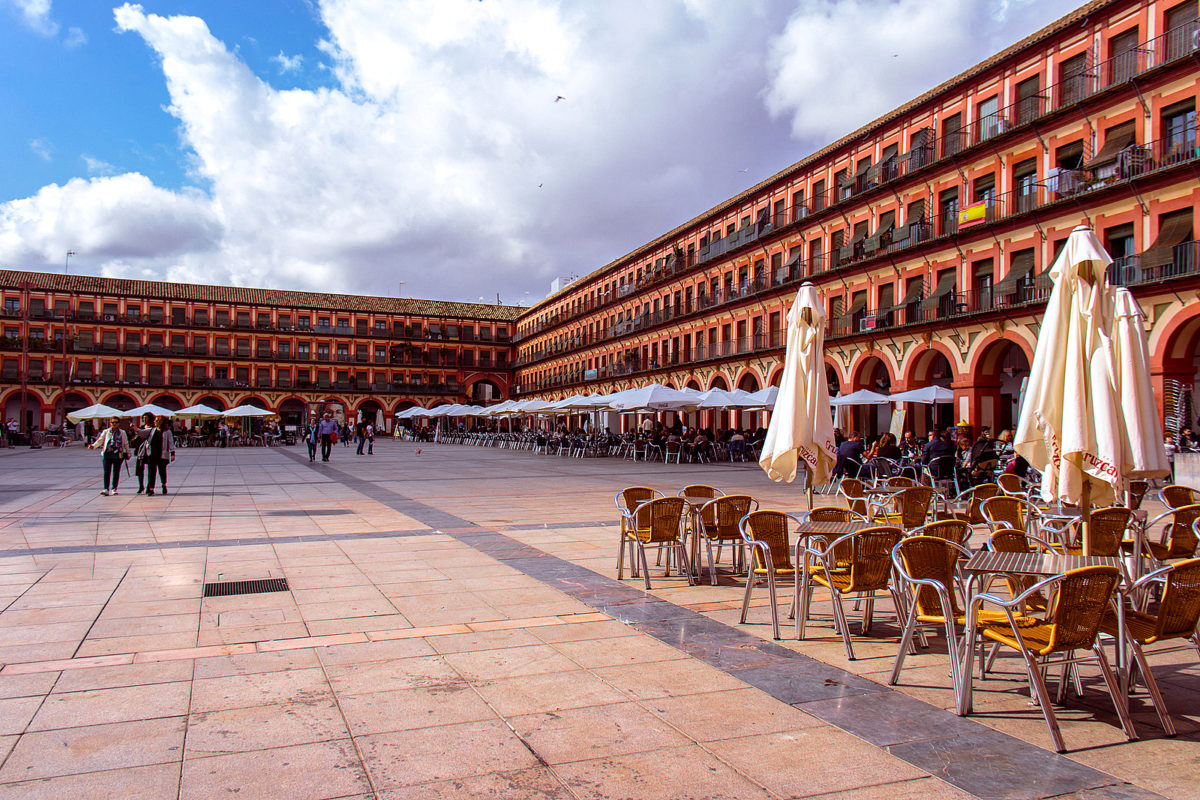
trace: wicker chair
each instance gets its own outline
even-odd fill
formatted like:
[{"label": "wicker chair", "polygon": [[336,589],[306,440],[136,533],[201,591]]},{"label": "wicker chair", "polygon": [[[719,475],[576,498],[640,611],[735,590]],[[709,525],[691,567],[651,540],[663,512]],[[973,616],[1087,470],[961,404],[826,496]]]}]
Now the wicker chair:
[{"label": "wicker chair", "polygon": [[[894,526],[873,526],[838,538],[821,548],[803,547],[804,565],[800,572],[799,607],[796,622],[796,638],[802,640],[808,620],[813,584],[820,584],[831,591],[836,628],[842,637],[849,660],[855,658],[841,597],[851,594],[862,594],[866,601],[863,614],[862,631],[864,635],[869,631],[875,597],[884,590],[891,595],[898,609],[902,608],[902,601],[897,595],[891,581],[891,552],[903,535],[902,529]],[[849,569],[839,568],[839,550],[847,545],[850,551]],[[802,547],[797,544],[798,558]]]},{"label": "wicker chair", "polygon": [[[694,501],[698,499],[706,499],[711,500],[726,495],[724,491],[709,485],[700,484],[686,485],[677,492],[677,496],[689,498]],[[708,519],[702,519],[697,511],[693,510],[693,515],[687,521],[689,532],[698,534],[705,524],[713,522],[710,511]]]},{"label": "wicker chair", "polygon": [[[989,550],[1004,553],[1025,553],[1032,552],[1053,553],[1057,551],[1053,544],[1023,531],[1012,529],[1000,529],[991,534],[988,541]],[[1024,592],[1036,582],[1034,577],[1010,575],[1004,578],[1011,596],[1016,596]],[[1030,608],[1044,610],[1048,604],[1048,600],[1038,592],[1029,598],[1028,604]]]},{"label": "wicker chair", "polygon": [[[1092,511],[1090,517],[1091,541],[1092,551],[1087,555],[1113,557],[1120,555],[1125,536],[1133,521],[1133,512],[1126,507],[1115,506]],[[1079,536],[1073,536],[1071,542],[1066,545],[1066,553],[1073,555],[1083,555],[1083,544]],[[1080,525],[1073,525],[1077,530]]]},{"label": "wicker chair", "polygon": [[[1117,567],[1095,566],[1074,570],[1038,582],[1014,598],[1006,600],[984,592],[971,599],[965,643],[971,657],[963,673],[964,687],[959,704],[959,714],[969,712],[971,671],[974,654],[973,642],[977,633],[1001,645],[1017,650],[1024,659],[1032,693],[1039,702],[1057,751],[1064,752],[1065,746],[1042,674],[1052,665],[1061,665],[1065,669],[1084,660],[1098,663],[1127,737],[1133,741],[1137,735],[1115,677],[1098,638],[1100,627],[1120,579]],[[1017,611],[1035,594],[1042,594],[1052,589],[1056,590],[1056,600],[1041,618],[1018,620]],[[990,621],[979,614],[983,603],[998,605],[1008,618],[1002,622]],[[1065,690],[1066,671],[1059,687],[1060,697]],[[1076,650],[1091,650],[1091,655],[1075,656]]]},{"label": "wicker chair", "polygon": [[[1200,619],[1200,559],[1188,559],[1159,569],[1148,574],[1122,592],[1121,603],[1125,605],[1128,598],[1136,597],[1152,584],[1161,585],[1161,600],[1156,614],[1124,608],[1125,634],[1165,733],[1172,736],[1176,732],[1146,658],[1145,648],[1149,645],[1178,641],[1183,643],[1158,649],[1154,653],[1194,650],[1200,657],[1200,633],[1196,632]],[[1119,635],[1121,629],[1118,615],[1111,608],[1101,622],[1100,631],[1115,637]],[[1123,687],[1127,697],[1129,685]],[[1127,675],[1132,676],[1132,670],[1128,670]]]},{"label": "wicker chair", "polygon": [[971,527],[965,520],[957,519],[946,519],[930,522],[909,532],[908,537],[930,537],[942,539],[953,543],[961,547],[966,547],[973,532]]},{"label": "wicker chair", "polygon": [[850,510],[864,517],[867,515],[867,499],[865,494],[863,482],[857,478],[842,478],[838,485],[837,494],[846,500],[847,506]]},{"label": "wicker chair", "polygon": [[[935,512],[935,517],[942,519],[955,519],[964,520],[971,526],[983,525],[987,522],[982,513],[982,503],[988,499],[1001,495],[1001,490],[999,485],[995,483],[984,483],[968,489],[948,502],[950,507],[943,511]],[[964,506],[964,510],[959,511],[954,510],[953,506]]]},{"label": "wicker chair", "polygon": [[1015,474],[1007,473],[1001,473],[997,478],[996,483],[1000,486],[1001,490],[1005,495],[1022,498],[1026,500],[1030,499],[1030,486],[1025,480]]},{"label": "wicker chair", "polygon": [[1003,495],[985,499],[981,504],[981,513],[992,532],[1002,529],[1013,529],[1023,531],[1029,530],[1031,521],[1035,520],[1037,515],[1036,507],[1026,500],[1014,496]]},{"label": "wicker chair", "polygon": [[1159,496],[1162,502],[1170,509],[1177,509],[1184,506],[1197,504],[1196,492],[1189,487],[1177,484],[1172,484],[1164,487],[1159,490]]},{"label": "wicker chair", "polygon": [[[1164,513],[1147,522],[1145,528],[1147,538],[1145,543],[1150,555],[1160,564],[1173,560],[1190,559],[1196,555],[1197,545],[1200,541],[1195,526],[1200,517],[1200,504],[1184,505]],[[1152,541],[1149,537],[1152,530],[1159,522],[1163,523],[1159,541]]]},{"label": "wicker chair", "polygon": [[959,600],[964,591],[956,568],[959,560],[970,556],[970,551],[948,539],[930,536],[911,536],[899,542],[892,551],[892,561],[901,582],[906,586],[907,607],[906,622],[888,685],[897,685],[907,652],[913,648],[913,634],[920,634],[924,645],[922,625],[939,625],[944,628],[956,701],[961,690],[961,656],[955,626],[966,626],[966,617]]},{"label": "wicker chair", "polygon": [[[636,519],[633,512],[640,505],[650,500],[665,496],[661,491],[646,486],[635,486],[626,488],[615,494],[615,504],[620,513],[620,546],[617,566],[619,573],[623,566],[625,541],[628,533],[640,527],[649,527],[649,517],[645,516],[640,519]],[[633,572],[635,578],[638,572]]]},{"label": "wicker chair", "polygon": [[[897,525],[906,530],[911,530],[924,525],[929,518],[931,507],[936,496],[936,490],[927,486],[915,486],[902,489],[893,494],[886,496],[871,506],[869,517],[882,524]],[[889,505],[892,510],[888,510]]]},{"label": "wicker chair", "polygon": [[790,523],[800,523],[799,519],[792,514],[769,510],[759,510],[748,514],[739,522],[739,530],[744,541],[751,551],[751,557],[748,561],[746,586],[741,615],[740,623],[746,624],[753,588],[761,578],[766,578],[769,596],[774,639],[780,639],[778,614],[777,581],[779,577],[794,578],[796,571],[791,559],[790,538]]},{"label": "wicker chair", "polygon": [[738,555],[742,552],[744,543],[739,526],[741,519],[758,507],[758,502],[747,495],[729,495],[715,498],[701,507],[698,515],[701,522],[701,529],[706,546],[711,585],[717,585],[715,563],[713,549],[715,544],[718,548],[716,562],[720,557],[720,547],[728,544],[734,553],[734,567],[738,565]]},{"label": "wicker chair", "polygon": [[885,488],[898,490],[918,486],[917,482],[913,477],[896,475],[892,477],[887,478],[884,484]]},{"label": "wicker chair", "polygon": [[1129,501],[1128,508],[1135,510],[1139,510],[1150,485],[1147,480],[1136,479],[1129,482]]},{"label": "wicker chair", "polygon": [[[679,558],[682,570],[686,574],[689,585],[694,584],[684,542],[682,519],[686,501],[678,497],[660,497],[641,504],[634,511],[635,526],[623,534],[618,571],[618,580],[623,579],[623,558],[626,541],[631,545],[630,556],[631,571],[636,578],[635,550],[642,569],[646,590],[651,588],[645,550],[648,545],[675,551]],[[670,575],[670,560],[668,556],[665,574]]]}]

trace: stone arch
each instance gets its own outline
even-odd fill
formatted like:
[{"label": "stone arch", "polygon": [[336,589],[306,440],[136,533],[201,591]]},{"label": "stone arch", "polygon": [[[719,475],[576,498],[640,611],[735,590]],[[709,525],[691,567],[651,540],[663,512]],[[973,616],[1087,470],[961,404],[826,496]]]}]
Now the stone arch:
[{"label": "stone arch", "polygon": [[194,405],[205,405],[216,410],[221,411],[226,410],[227,406],[223,398],[212,394],[200,396],[196,401]]},{"label": "stone arch", "polygon": [[989,426],[994,436],[1004,429],[1014,429],[1017,421],[1023,383],[1029,374],[1032,352],[1025,340],[1018,336],[993,335],[977,349],[967,375],[970,384],[966,389],[969,397],[970,421],[974,427]]},{"label": "stone arch", "polygon": [[307,405],[303,399],[295,396],[290,396],[281,400],[276,408],[280,418],[280,423],[285,427],[294,426],[298,427],[306,423]]},{"label": "stone arch", "polygon": [[759,376],[753,369],[747,368],[739,375],[735,384],[736,388],[749,392],[757,391],[762,387]]},{"label": "stone arch", "polygon": [[251,405],[268,410],[272,410],[271,404],[264,400],[260,395],[249,394],[242,397],[237,401],[236,405]]},{"label": "stone arch", "polygon": [[150,403],[166,408],[172,411],[177,411],[183,408],[184,404],[177,394],[163,392],[153,397],[150,401]]},{"label": "stone arch", "polygon": [[126,392],[122,391],[114,391],[105,396],[101,402],[113,408],[123,411],[129,410],[141,404],[133,396]]},{"label": "stone arch", "polygon": [[464,386],[464,390],[468,403],[483,404],[498,401],[504,398],[504,393],[500,385],[490,377],[481,376],[469,380]]}]

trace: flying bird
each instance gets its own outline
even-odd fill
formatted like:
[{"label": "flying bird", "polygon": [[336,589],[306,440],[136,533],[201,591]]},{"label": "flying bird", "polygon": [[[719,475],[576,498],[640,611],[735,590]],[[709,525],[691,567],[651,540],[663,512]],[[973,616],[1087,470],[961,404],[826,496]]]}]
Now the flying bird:
[{"label": "flying bird", "polygon": [[564,96],[558,95],[556,98],[554,102],[557,103],[566,99]]},{"label": "flying bird", "polygon": [[740,173],[748,173],[748,168],[744,169],[740,169],[739,172]]},{"label": "flying bird", "polygon": [[543,185],[545,184],[539,183],[538,186],[538,188],[543,188]]}]

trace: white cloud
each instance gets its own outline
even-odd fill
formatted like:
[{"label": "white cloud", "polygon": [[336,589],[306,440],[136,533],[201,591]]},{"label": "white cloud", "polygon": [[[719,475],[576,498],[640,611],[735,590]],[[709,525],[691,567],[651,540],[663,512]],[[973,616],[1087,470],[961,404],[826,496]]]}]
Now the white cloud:
[{"label": "white cloud", "polygon": [[80,157],[84,161],[87,172],[91,175],[101,175],[106,176],[115,174],[118,168],[107,162],[85,154]]},{"label": "white cloud", "polygon": [[780,36],[772,43],[769,56],[770,82],[763,97],[772,115],[790,119],[793,133],[799,139],[830,142],[913,98],[1076,7],[1078,0],[948,0],[931,4],[923,0],[818,0],[801,4],[792,15]]},{"label": "white cloud", "polygon": [[54,146],[49,140],[43,137],[39,137],[30,141],[29,145],[32,152],[40,159],[48,162],[52,160],[54,150]]},{"label": "white cloud", "polygon": [[86,33],[80,27],[70,26],[68,30],[67,34],[63,41],[64,46],[71,50],[87,44],[88,40]]},{"label": "white cloud", "polygon": [[7,0],[10,4],[16,8],[27,27],[40,34],[48,37],[56,35],[59,29],[58,25],[51,17],[51,0]]},{"label": "white cloud", "polygon": [[299,71],[303,62],[303,57],[300,53],[293,56],[287,56],[281,50],[278,55],[271,58],[271,60],[277,63],[280,73],[285,73]]},{"label": "white cloud", "polygon": [[[317,8],[329,34],[318,45],[332,65],[332,88],[273,90],[196,17],[160,17],[129,3],[114,10],[118,30],[140,36],[159,58],[192,177],[204,190],[168,192],[137,173],[107,176],[103,162],[86,163],[93,178],[47,187],[32,197],[0,204],[0,263],[55,269],[67,247],[107,273],[241,284],[389,293],[403,280],[407,296],[450,298],[541,296],[554,276],[587,273],[852,129],[864,114],[878,113],[945,79],[951,71],[937,47],[973,62],[1008,42],[982,42],[967,8],[968,0],[954,0],[939,17],[908,0],[896,0],[922,23],[906,21],[881,0],[798,7],[794,0],[660,0],[466,2],[462,0],[321,0]],[[875,92],[855,61],[879,60],[867,47],[906,54],[912,65]],[[807,29],[810,44],[847,65],[851,77],[795,53]],[[1029,0],[1011,0],[1001,15],[1010,41],[1027,32],[1012,20]],[[806,110],[813,103],[824,106],[819,118]]]}]

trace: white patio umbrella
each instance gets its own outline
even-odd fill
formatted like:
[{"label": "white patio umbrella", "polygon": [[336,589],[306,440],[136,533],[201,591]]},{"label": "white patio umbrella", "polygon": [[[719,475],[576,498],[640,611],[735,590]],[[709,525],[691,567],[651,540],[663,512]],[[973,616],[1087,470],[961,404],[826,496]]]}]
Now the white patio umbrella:
[{"label": "white patio umbrella", "polygon": [[176,416],[176,412],[154,404],[146,404],[120,413],[119,416],[136,418],[148,413],[156,416],[164,416],[170,418]]},{"label": "white patio umbrella", "polygon": [[650,385],[620,393],[619,398],[610,398],[609,405],[616,410],[627,411],[643,410],[654,411],[677,410],[696,407],[698,401],[695,396],[660,384],[650,384]]},{"label": "white patio umbrella", "polygon": [[837,456],[833,433],[829,394],[823,358],[825,317],[821,296],[812,284],[806,282],[800,288],[789,312],[783,375],[759,463],[773,481],[794,481],[799,463],[805,464],[807,496],[812,508],[812,486],[829,481]]},{"label": "white patio umbrella", "polygon": [[67,415],[67,420],[73,424],[86,420],[106,419],[123,416],[123,412],[104,404],[95,404],[85,408],[72,412]]},{"label": "white patio umbrella", "polygon": [[1114,292],[1114,316],[1113,337],[1116,386],[1126,435],[1123,442],[1125,478],[1151,478],[1169,475],[1169,463],[1165,450],[1150,377],[1148,347],[1144,315],[1141,308],[1127,288],[1119,287]]},{"label": "white patio umbrella", "polygon": [[774,407],[779,391],[779,387],[775,386],[770,386],[748,394],[748,399],[753,401],[754,405],[749,407],[756,408],[764,408],[769,410]]},{"label": "white patio umbrella", "polygon": [[515,405],[517,402],[510,399],[486,408],[484,415],[487,416],[501,416]]},{"label": "white patio umbrella", "polygon": [[890,395],[889,399],[893,402],[909,402],[926,404],[945,403],[952,403],[954,399],[954,392],[943,387],[929,386]]},{"label": "white patio umbrella", "polygon": [[829,401],[831,406],[869,405],[884,405],[892,402],[893,397],[864,389],[846,395],[833,398]]},{"label": "white patio umbrella", "polygon": [[175,416],[182,419],[207,420],[219,419],[225,413],[204,404],[196,404],[182,409],[174,414]]},{"label": "white patio umbrella", "polygon": [[243,418],[272,416],[276,413],[250,404],[245,404],[225,411],[222,415],[228,418]]},{"label": "white patio umbrella", "polygon": [[722,409],[732,407],[736,405],[737,399],[729,392],[723,389],[717,388],[713,388],[700,394],[697,400],[696,409]]}]

